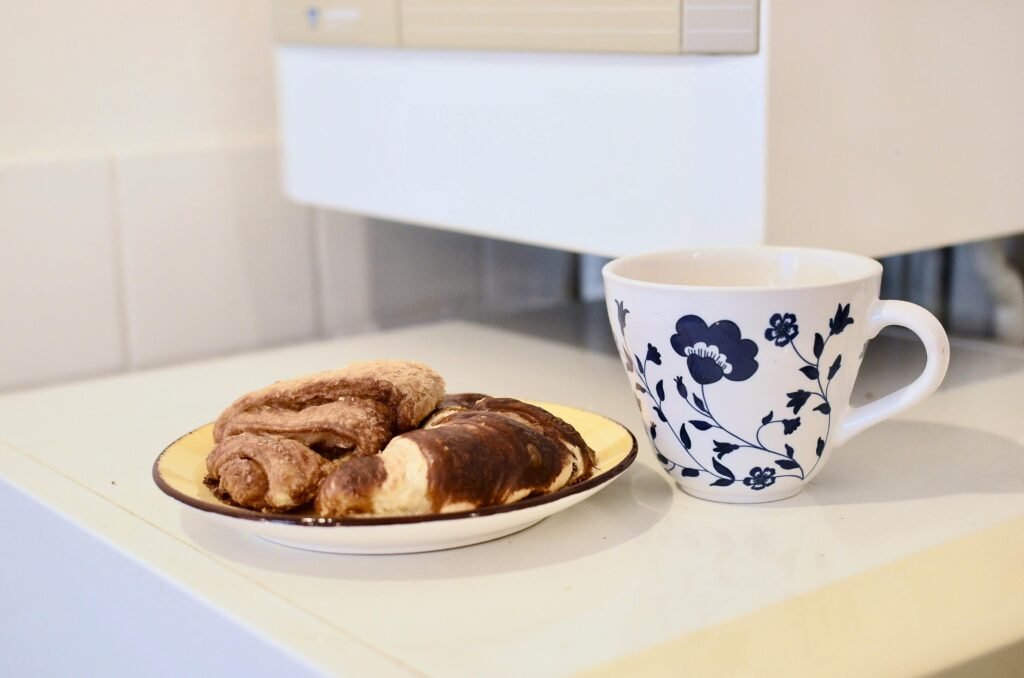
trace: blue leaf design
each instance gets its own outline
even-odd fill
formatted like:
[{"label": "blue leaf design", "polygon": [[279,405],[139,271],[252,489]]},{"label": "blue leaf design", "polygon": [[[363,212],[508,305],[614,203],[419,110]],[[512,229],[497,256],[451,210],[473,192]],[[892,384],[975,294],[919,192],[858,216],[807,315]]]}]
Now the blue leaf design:
[{"label": "blue leaf design", "polygon": [[779,467],[787,470],[791,470],[800,468],[799,463],[790,459],[778,459],[774,461]]},{"label": "blue leaf design", "polygon": [[656,424],[652,423],[650,426],[650,436],[652,440],[656,438]]},{"label": "blue leaf design", "polygon": [[702,412],[706,414],[710,414],[709,413],[702,399],[695,394],[694,393],[693,399],[695,406]]},{"label": "blue leaf design", "polygon": [[842,355],[838,355],[828,371],[828,380],[832,380],[841,367],[841,363]]},{"label": "blue leaf design", "polygon": [[685,385],[681,376],[676,376],[675,380],[677,391],[682,398],[686,399],[688,395],[687,387]]},{"label": "blue leaf design", "polygon": [[824,402],[814,408],[815,411],[819,411],[823,414],[828,415],[831,413],[831,408],[829,402]]},{"label": "blue leaf design", "polygon": [[849,317],[850,311],[850,304],[843,305],[838,303],[836,312],[833,318],[829,320],[830,335],[837,335],[841,333],[847,326],[854,323],[854,320]]},{"label": "blue leaf design", "polygon": [[684,477],[695,477],[699,476],[700,472],[698,469],[691,468],[685,467],[681,467],[681,475]]},{"label": "blue leaf design", "polygon": [[715,469],[720,475],[725,477],[731,480],[735,480],[735,476],[732,471],[725,466],[716,459],[712,459],[712,462]]},{"label": "blue leaf design", "polygon": [[765,425],[769,424],[772,420],[774,416],[774,415],[773,411],[770,411],[766,416],[762,418],[762,424]]},{"label": "blue leaf design", "polygon": [[734,479],[719,479],[712,483],[711,482],[711,486],[720,486],[724,487],[729,486],[734,483]]},{"label": "blue leaf design", "polygon": [[653,409],[654,411],[662,422],[668,422],[667,418],[660,407],[655,406]]},{"label": "blue leaf design", "polygon": [[793,458],[795,453],[795,451],[793,447],[787,444],[784,445],[784,446],[788,457]]},{"label": "blue leaf design", "polygon": [[793,414],[795,415],[799,413],[800,409],[804,406],[812,393],[801,389],[787,394],[790,400],[788,401],[787,406],[793,409]]},{"label": "blue leaf design", "polygon": [[813,350],[815,358],[820,358],[824,348],[825,343],[824,339],[820,333],[815,334]]},{"label": "blue leaf design", "polygon": [[799,369],[808,379],[815,380],[819,377],[819,371],[815,366],[808,365]]},{"label": "blue leaf design", "polygon": [[643,363],[640,361],[639,356],[634,354],[634,357],[637,370],[641,375],[645,375],[645,369]]},{"label": "blue leaf design", "polygon": [[722,455],[727,454],[740,448],[735,444],[715,440],[713,452],[718,454],[720,459]]},{"label": "blue leaf design", "polygon": [[659,402],[665,400],[665,394],[663,380],[659,380],[656,385],[656,391]]},{"label": "blue leaf design", "polygon": [[800,427],[801,421],[799,417],[791,419],[786,419],[782,420],[785,435],[790,435]]},{"label": "blue leaf design", "polygon": [[663,455],[659,452],[656,452],[656,457],[661,464],[664,465],[669,465],[671,462]]},{"label": "blue leaf design", "polygon": [[825,442],[822,438],[818,438],[817,442],[816,451],[816,456],[820,457],[822,454],[825,446]]},{"label": "blue leaf design", "polygon": [[684,424],[680,424],[680,439],[682,443],[686,450],[691,450],[692,442]]},{"label": "blue leaf design", "polygon": [[695,428],[700,431],[706,431],[712,428],[712,424],[709,423],[702,420],[690,420],[689,423]]},{"label": "blue leaf design", "polygon": [[620,328],[620,332],[624,334],[624,331],[626,323],[626,316],[630,311],[624,307],[624,302],[619,300],[615,300],[616,305],[617,309],[618,320]]}]

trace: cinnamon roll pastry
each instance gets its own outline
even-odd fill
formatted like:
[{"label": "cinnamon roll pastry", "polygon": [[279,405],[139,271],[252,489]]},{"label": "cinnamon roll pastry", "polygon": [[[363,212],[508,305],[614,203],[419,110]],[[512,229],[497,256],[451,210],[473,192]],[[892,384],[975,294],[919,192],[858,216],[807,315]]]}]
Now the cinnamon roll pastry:
[{"label": "cinnamon roll pastry", "polygon": [[329,465],[328,461],[302,443],[275,436],[242,433],[225,439],[216,445],[207,458],[207,483],[218,498],[244,507],[267,511],[286,511],[307,503],[313,499]]},{"label": "cinnamon roll pastry", "polygon": [[332,459],[350,453],[356,456],[377,454],[394,435],[414,428],[438,405],[444,394],[444,380],[426,365],[407,361],[371,361],[351,364],[340,369],[278,382],[240,397],[215,422],[214,437],[217,442],[242,433],[282,436],[297,441]]},{"label": "cinnamon roll pastry", "polygon": [[355,459],[339,467],[324,479],[316,498],[316,512],[324,518],[363,514],[386,515],[414,515],[451,512],[512,503],[531,495],[549,493],[590,475],[594,465],[594,453],[570,425],[539,408],[512,399],[493,399],[475,394],[447,398],[424,427],[395,437],[379,455]]}]

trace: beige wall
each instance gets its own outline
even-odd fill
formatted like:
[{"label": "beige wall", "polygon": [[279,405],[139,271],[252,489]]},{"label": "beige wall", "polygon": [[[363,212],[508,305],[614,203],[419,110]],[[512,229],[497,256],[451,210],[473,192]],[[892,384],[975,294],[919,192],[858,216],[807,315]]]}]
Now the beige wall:
[{"label": "beige wall", "polygon": [[7,1],[0,5],[0,157],[46,155],[80,155],[269,141],[275,137],[275,119],[268,1],[262,0],[176,0],[167,3],[150,0],[103,0],[82,2],[45,0]]},{"label": "beige wall", "polygon": [[773,0],[769,17],[768,185],[767,218],[769,241],[782,244],[825,245],[878,255],[952,243],[1024,231],[1024,3],[1019,0]]},{"label": "beige wall", "polygon": [[[483,310],[530,306],[565,297],[570,287],[568,255],[366,220],[289,204],[280,191],[269,1],[259,0],[92,1],[0,0],[0,390],[149,366]],[[527,290],[503,284],[519,275],[534,282]]]}]

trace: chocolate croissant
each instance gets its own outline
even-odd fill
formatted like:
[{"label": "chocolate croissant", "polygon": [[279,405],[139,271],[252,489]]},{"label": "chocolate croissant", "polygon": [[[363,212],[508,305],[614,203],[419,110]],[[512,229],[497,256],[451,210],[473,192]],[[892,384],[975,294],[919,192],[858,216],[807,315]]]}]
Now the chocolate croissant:
[{"label": "chocolate croissant", "polygon": [[549,493],[589,476],[594,466],[594,453],[570,425],[538,407],[510,399],[493,399],[475,394],[448,397],[423,428],[395,437],[380,455],[355,459],[336,469],[322,483],[316,498],[316,513],[327,518],[358,514],[409,515],[450,512],[511,503],[535,494]]},{"label": "chocolate croissant", "polygon": [[438,405],[444,394],[444,380],[424,364],[405,361],[371,361],[351,364],[341,369],[279,382],[245,395],[234,402],[217,420],[213,429],[216,442],[243,433],[285,437],[299,442],[332,459],[348,453],[358,456],[377,454],[394,435],[414,428]]},{"label": "chocolate croissant", "polygon": [[[563,420],[544,409],[513,398],[494,398],[472,394],[467,394],[461,397],[457,396],[445,398],[450,407],[482,412],[493,412],[509,417],[557,442],[570,453],[573,465],[572,473],[569,480],[569,485],[591,476],[595,463],[595,456],[576,429]],[[444,411],[440,409],[447,404],[443,400],[437,415],[432,415],[426,426],[436,425],[445,421]],[[476,398],[470,403],[466,403],[469,398]]]},{"label": "chocolate croissant", "polygon": [[248,508],[270,511],[286,511],[302,505],[312,500],[329,465],[327,460],[299,442],[279,437],[243,433],[225,439],[216,445],[207,458],[208,483],[214,493],[220,498]]}]

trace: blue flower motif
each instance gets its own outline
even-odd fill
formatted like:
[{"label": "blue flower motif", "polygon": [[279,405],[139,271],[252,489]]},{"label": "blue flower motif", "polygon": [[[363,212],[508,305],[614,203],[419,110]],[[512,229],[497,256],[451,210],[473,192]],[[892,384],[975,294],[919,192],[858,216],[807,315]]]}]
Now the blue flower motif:
[{"label": "blue flower motif", "polygon": [[697,315],[686,315],[676,322],[676,333],[671,338],[671,345],[676,352],[687,359],[687,366],[691,376],[698,384],[705,385],[715,383],[724,377],[733,381],[742,381],[750,378],[758,368],[756,358],[758,347],[754,341],[742,338],[738,327],[733,321],[721,320],[709,326]]},{"label": "blue flower motif", "polygon": [[752,467],[749,476],[743,480],[743,484],[754,490],[761,490],[776,483],[775,474],[775,469],[771,468]]},{"label": "blue flower motif", "polygon": [[770,327],[765,330],[765,338],[769,341],[773,341],[777,347],[784,347],[797,337],[799,330],[796,315],[789,313],[782,314],[776,313],[771,316],[769,321]]}]

